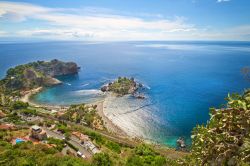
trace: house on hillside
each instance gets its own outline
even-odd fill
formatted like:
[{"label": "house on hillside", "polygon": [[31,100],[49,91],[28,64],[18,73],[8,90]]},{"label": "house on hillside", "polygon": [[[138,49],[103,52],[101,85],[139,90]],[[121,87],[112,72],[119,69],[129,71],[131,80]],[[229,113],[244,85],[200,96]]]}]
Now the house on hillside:
[{"label": "house on hillside", "polygon": [[12,130],[16,129],[15,125],[11,124],[0,124],[0,130]]},{"label": "house on hillside", "polygon": [[81,142],[81,144],[83,144],[88,141],[89,141],[89,137],[88,136],[83,134],[79,132],[72,132],[72,135],[78,138]]},{"label": "house on hillside", "polygon": [[31,135],[30,136],[35,139],[40,140],[42,140],[47,139],[47,134],[45,130],[44,130],[40,127],[36,125],[35,125],[31,127]]}]

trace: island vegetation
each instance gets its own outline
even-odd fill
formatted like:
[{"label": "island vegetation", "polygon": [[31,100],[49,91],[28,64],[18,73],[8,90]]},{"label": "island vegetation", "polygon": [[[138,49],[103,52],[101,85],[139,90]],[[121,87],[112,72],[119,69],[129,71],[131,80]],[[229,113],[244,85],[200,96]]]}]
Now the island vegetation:
[{"label": "island vegetation", "polygon": [[43,61],[39,61],[26,64],[17,66],[8,70],[5,78],[1,80],[0,84],[1,88],[1,90],[6,92],[5,93],[21,92],[19,91],[21,90],[28,90],[33,89],[39,87],[51,86],[56,85],[61,83],[58,79],[54,78],[57,76],[77,73],[79,68],[76,63],[72,62],[63,62],[56,59],[54,59],[49,62]]},{"label": "island vegetation", "polygon": [[133,77],[131,78],[123,77],[119,77],[118,79],[113,82],[111,82],[101,88],[102,91],[105,92],[107,91],[112,92],[118,95],[119,96],[127,95],[128,94],[132,94],[136,92],[139,86],[141,86],[141,84],[139,84],[135,81]]}]

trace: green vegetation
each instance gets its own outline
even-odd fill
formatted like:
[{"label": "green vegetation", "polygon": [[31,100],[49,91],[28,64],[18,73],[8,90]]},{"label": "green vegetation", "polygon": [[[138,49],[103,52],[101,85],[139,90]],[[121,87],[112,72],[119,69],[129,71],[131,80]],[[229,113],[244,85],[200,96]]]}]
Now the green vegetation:
[{"label": "green vegetation", "polygon": [[62,150],[64,146],[64,141],[62,140],[56,139],[51,137],[47,139],[47,143],[50,144],[55,145],[55,146],[58,151],[62,151]]},{"label": "green vegetation", "polygon": [[96,166],[112,166],[113,164],[113,163],[110,158],[109,154],[105,153],[100,153],[95,155],[94,154],[93,161],[93,165]]},{"label": "green vegetation", "polygon": [[154,151],[148,146],[144,144],[142,144],[135,148],[134,152],[132,154],[127,161],[126,165],[129,166],[162,166],[166,164],[166,159],[158,154]]},{"label": "green vegetation", "polygon": [[63,123],[58,123],[57,126],[57,130],[63,133],[68,133],[70,129],[66,126],[68,125]]},{"label": "green vegetation", "polygon": [[81,104],[77,105],[71,105],[69,109],[67,110],[65,114],[63,114],[60,118],[63,120],[71,121],[72,122],[84,124],[96,129],[103,130],[104,130],[103,120],[102,119],[97,113],[95,106],[88,106],[84,104]]},{"label": "green vegetation", "polygon": [[106,145],[107,147],[113,151],[117,153],[121,153],[121,149],[120,145],[114,142],[108,141],[107,140]]},{"label": "green vegetation", "polygon": [[5,113],[7,114],[6,119],[5,117],[4,122],[10,122],[15,124],[19,124],[24,123],[20,117],[19,114],[25,115],[26,116],[30,116],[37,115],[37,111],[34,109],[29,108],[29,104],[21,101],[11,101],[9,104],[5,105],[4,106]]},{"label": "green vegetation", "polygon": [[115,81],[109,85],[109,91],[113,92],[119,95],[124,95],[129,94],[134,92],[136,88],[136,81],[135,83],[134,78],[129,78],[131,79],[124,77],[119,77],[118,80]]},{"label": "green vegetation", "polygon": [[63,166],[61,165],[67,166],[72,165],[76,166],[80,166],[89,165],[87,162],[79,158],[67,156],[63,156],[58,154],[59,151],[55,148],[50,148],[45,145],[41,144],[33,145],[32,143],[28,142],[20,144],[13,146],[9,143],[4,141],[0,141],[0,153],[1,151],[0,160],[0,165],[8,166],[12,166],[35,165],[44,165]]},{"label": "green vegetation", "polygon": [[191,156],[187,159],[185,163],[200,165],[246,165],[250,164],[250,90],[248,90],[242,95],[233,94],[232,96],[228,95],[227,101],[228,99],[227,107],[217,110],[213,108],[210,112],[211,118],[207,125],[199,125],[193,130],[192,141],[192,145]]},{"label": "green vegetation", "polygon": [[49,86],[54,85],[59,83],[59,81],[52,77],[67,74],[72,74],[77,73],[78,69],[77,65],[75,63],[71,62],[66,63],[55,59],[49,62],[41,61],[34,62],[22,65],[17,66],[8,70],[5,78],[2,80],[0,82],[1,89],[6,93],[3,94],[13,93],[11,94],[16,93],[20,95],[19,92],[21,90],[27,90],[42,86]]},{"label": "green vegetation", "polygon": [[37,111],[34,109],[30,109],[26,108],[28,109],[21,109],[20,112],[21,113],[25,115],[26,116],[33,116],[37,115]]},{"label": "green vegetation", "polygon": [[12,103],[12,108],[15,109],[26,109],[29,105],[30,104],[20,101],[16,101]]},{"label": "green vegetation", "polygon": [[4,118],[4,122],[10,122],[16,124],[20,124],[21,123],[21,119],[16,112],[12,112],[14,113],[9,113],[5,119]]},{"label": "green vegetation", "polygon": [[38,62],[36,62],[23,65],[16,66],[15,68],[10,68],[7,72],[7,74],[4,80],[3,80],[5,87],[6,87],[12,90],[26,89],[27,88],[29,89],[37,87],[42,85],[44,80],[45,80],[45,76],[44,73],[40,72],[34,68],[39,64],[43,64],[42,63],[41,61]]}]

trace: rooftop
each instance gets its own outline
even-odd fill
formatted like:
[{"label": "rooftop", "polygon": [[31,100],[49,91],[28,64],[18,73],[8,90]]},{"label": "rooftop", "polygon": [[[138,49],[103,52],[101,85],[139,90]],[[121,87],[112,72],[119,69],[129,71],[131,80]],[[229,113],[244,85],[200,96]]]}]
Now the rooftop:
[{"label": "rooftop", "polygon": [[79,132],[73,132],[71,133],[79,139],[83,141],[88,140],[89,140],[89,137],[88,136],[83,134]]},{"label": "rooftop", "polygon": [[0,127],[0,129],[5,130],[14,129],[16,127],[14,125],[10,124],[1,124]]},{"label": "rooftop", "polygon": [[39,130],[42,129],[38,126],[37,125],[33,125],[32,128],[34,130]]}]

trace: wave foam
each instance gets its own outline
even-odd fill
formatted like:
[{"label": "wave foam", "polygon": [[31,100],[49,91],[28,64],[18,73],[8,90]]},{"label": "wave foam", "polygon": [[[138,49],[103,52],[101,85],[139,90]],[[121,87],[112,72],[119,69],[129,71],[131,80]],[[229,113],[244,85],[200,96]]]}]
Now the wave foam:
[{"label": "wave foam", "polygon": [[82,95],[102,95],[103,93],[103,92],[97,89],[90,89],[86,90],[80,90],[72,92],[75,94]]}]

